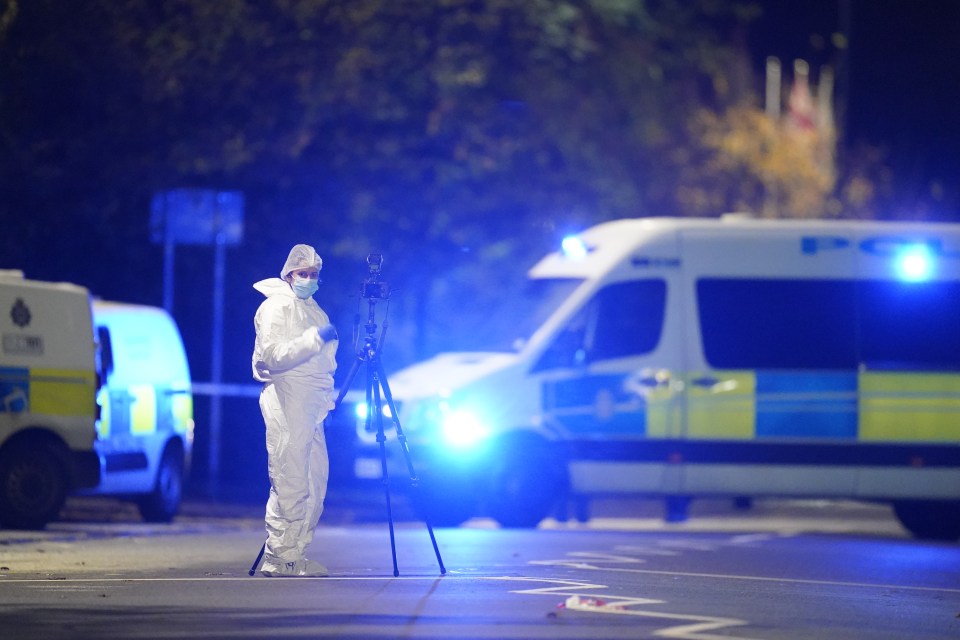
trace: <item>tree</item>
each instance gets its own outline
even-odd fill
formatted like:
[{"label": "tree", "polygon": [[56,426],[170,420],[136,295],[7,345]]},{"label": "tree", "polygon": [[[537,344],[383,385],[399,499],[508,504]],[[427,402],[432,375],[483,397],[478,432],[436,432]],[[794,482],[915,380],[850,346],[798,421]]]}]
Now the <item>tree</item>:
[{"label": "tree", "polygon": [[18,10],[18,4],[17,0],[4,0],[3,4],[0,8],[0,42],[2,42],[7,30],[8,30],[16,17]]},{"label": "tree", "polygon": [[[309,217],[306,231],[317,235],[336,227],[336,240],[328,248],[336,257],[355,258],[375,249],[386,253],[392,277],[406,285],[407,311],[424,327],[439,290],[457,291],[456,296],[484,300],[500,286],[479,276],[452,287],[442,281],[460,268],[494,274],[515,273],[556,239],[558,218],[571,229],[614,217],[679,212],[669,187],[672,167],[660,158],[690,144],[684,121],[706,99],[715,98],[736,52],[724,43],[723,34],[747,18],[739,3],[595,1],[586,2],[445,0],[435,3],[372,0],[245,3],[239,0],[205,4],[168,0],[157,10],[149,2],[103,3],[102,10],[111,14],[112,36],[138,80],[143,116],[139,120],[168,179],[240,185],[266,213],[250,221],[260,238],[289,225],[288,215]],[[437,303],[443,309],[461,304],[454,300]],[[416,351],[429,349],[422,333]]]},{"label": "tree", "polygon": [[[394,307],[415,326],[405,359],[434,350],[452,314],[472,300],[483,310],[497,303],[505,278],[515,277],[565,232],[618,216],[719,214],[708,206],[734,202],[728,184],[754,185],[772,170],[729,154],[732,140],[764,134],[763,122],[738,107],[754,86],[744,50],[737,42],[756,9],[740,0],[526,0],[288,0],[195,2],[188,0],[89,0],[81,4],[39,0],[21,6],[0,44],[6,54],[0,73],[4,182],[13,185],[1,207],[36,211],[21,235],[42,236],[44,220],[58,219],[76,232],[56,248],[76,262],[96,250],[103,265],[144,263],[117,277],[107,266],[89,265],[101,286],[134,287],[159,253],[144,250],[146,206],[155,190],[187,186],[243,190],[247,197],[246,259],[232,274],[244,285],[262,275],[264,264],[288,247],[291,236],[316,238],[332,268],[376,250],[387,255],[387,275],[405,289]],[[93,228],[96,234],[82,247],[82,231]]]}]

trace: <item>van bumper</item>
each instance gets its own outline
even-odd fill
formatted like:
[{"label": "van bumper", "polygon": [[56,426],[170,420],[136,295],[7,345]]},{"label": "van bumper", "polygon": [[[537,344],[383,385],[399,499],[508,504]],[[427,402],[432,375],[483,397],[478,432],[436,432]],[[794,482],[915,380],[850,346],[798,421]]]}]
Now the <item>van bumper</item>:
[{"label": "van bumper", "polygon": [[72,456],[73,476],[73,486],[76,489],[91,488],[98,486],[101,481],[101,464],[100,459],[95,451],[74,451]]}]

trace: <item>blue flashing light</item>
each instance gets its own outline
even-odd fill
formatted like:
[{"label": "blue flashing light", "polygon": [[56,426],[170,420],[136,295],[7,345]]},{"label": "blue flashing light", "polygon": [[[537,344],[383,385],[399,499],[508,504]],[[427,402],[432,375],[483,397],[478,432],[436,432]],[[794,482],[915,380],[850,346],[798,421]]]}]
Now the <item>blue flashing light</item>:
[{"label": "blue flashing light", "polygon": [[572,235],[564,237],[561,243],[562,252],[566,257],[577,260],[584,259],[590,250],[579,236]]},{"label": "blue flashing light", "polygon": [[[368,412],[368,407],[366,402],[358,402],[355,407],[355,413],[358,420],[366,420]],[[381,409],[382,414],[385,418],[390,419],[392,418],[391,413],[392,413],[388,404],[384,403]]]},{"label": "blue flashing light", "polygon": [[450,445],[459,448],[465,448],[477,443],[486,437],[489,432],[481,419],[473,412],[461,409],[450,413],[444,416],[440,425],[444,439]]},{"label": "blue flashing light", "polygon": [[898,252],[895,257],[896,262],[895,269],[898,277],[902,280],[910,282],[918,282],[927,280],[932,276],[934,265],[933,257],[927,244],[915,244],[906,246]]}]

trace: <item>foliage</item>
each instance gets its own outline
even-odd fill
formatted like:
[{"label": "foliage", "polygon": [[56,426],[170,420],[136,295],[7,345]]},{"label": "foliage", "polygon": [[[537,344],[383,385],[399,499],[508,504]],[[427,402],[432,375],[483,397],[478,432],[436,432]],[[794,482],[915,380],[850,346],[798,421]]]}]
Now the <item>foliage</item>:
[{"label": "foliage", "polygon": [[708,155],[702,164],[696,165],[687,177],[688,183],[678,195],[691,211],[706,215],[713,211],[733,211],[748,212],[765,217],[819,218],[840,213],[832,204],[836,180],[833,155],[834,141],[815,130],[792,128],[754,107],[739,105],[720,114],[702,109],[691,123]]},{"label": "foliage", "polygon": [[5,0],[0,8],[0,42],[2,42],[6,32],[15,19],[18,12],[18,4],[17,0]]},{"label": "foliage", "polygon": [[[469,318],[458,310],[469,299],[485,310],[500,302],[504,278],[516,276],[567,230],[623,216],[710,214],[745,203],[754,208],[772,184],[782,213],[810,214],[835,185],[804,157],[804,147],[787,144],[759,114],[739,106],[754,90],[752,73],[737,39],[757,10],[741,0],[246,0],[87,0],[82,3],[42,0],[0,6],[0,174],[5,185],[4,217],[17,215],[20,238],[39,239],[52,220],[70,230],[52,251],[74,265],[95,252],[102,258],[84,266],[100,290],[138,288],[159,258],[156,248],[146,247],[146,204],[156,190],[189,186],[241,190],[247,195],[245,258],[232,274],[243,286],[271,271],[291,242],[312,237],[330,264],[357,263],[370,251],[384,252],[390,278],[404,286],[397,310],[418,328],[408,334],[418,354],[432,350]],[[8,238],[2,248],[7,256],[24,255]]]}]

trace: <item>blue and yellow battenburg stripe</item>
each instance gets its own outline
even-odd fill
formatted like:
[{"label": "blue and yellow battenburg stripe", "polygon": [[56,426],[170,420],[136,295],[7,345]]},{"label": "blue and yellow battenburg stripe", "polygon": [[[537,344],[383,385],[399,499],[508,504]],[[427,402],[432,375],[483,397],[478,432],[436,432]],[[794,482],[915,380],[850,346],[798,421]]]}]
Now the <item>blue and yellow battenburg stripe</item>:
[{"label": "blue and yellow battenburg stripe", "polygon": [[752,371],[712,372],[719,382],[711,387],[689,386],[687,438],[751,439],[790,439],[877,442],[960,442],[960,373],[877,372],[871,371],[849,372],[818,371],[810,372]]},{"label": "blue and yellow battenburg stripe", "polygon": [[617,374],[574,377],[543,384],[544,410],[570,439],[619,440],[627,439],[740,442],[800,442],[896,444],[901,443],[960,444],[960,373],[853,371],[742,371],[695,372],[660,385],[638,386],[634,379]]},{"label": "blue and yellow battenburg stripe", "polygon": [[[110,389],[101,397],[103,408],[99,431],[100,438],[130,434],[137,436],[150,435],[156,433],[185,433],[193,416],[193,401],[188,387],[176,388],[164,385],[136,384],[124,388]],[[117,416],[118,411],[124,412]]]},{"label": "blue and yellow battenburg stripe", "polygon": [[97,385],[96,375],[91,371],[67,369],[11,367],[0,367],[0,412],[19,413],[29,413],[56,416],[94,416],[96,409],[95,401]]},{"label": "blue and yellow battenburg stripe", "polygon": [[860,403],[858,436],[861,441],[924,441],[960,443],[960,373],[882,373],[876,372],[859,374]]}]

